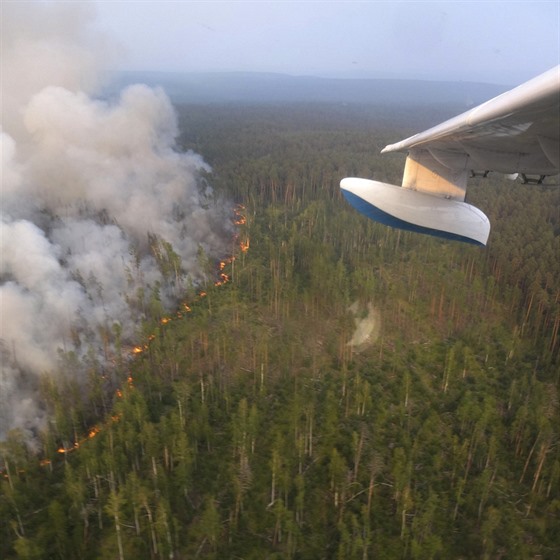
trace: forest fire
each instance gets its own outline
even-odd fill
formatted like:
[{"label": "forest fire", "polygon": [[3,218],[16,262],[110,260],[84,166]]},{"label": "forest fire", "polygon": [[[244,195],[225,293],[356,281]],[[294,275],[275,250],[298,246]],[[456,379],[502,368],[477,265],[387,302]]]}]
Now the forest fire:
[{"label": "forest fire", "polygon": [[246,207],[241,204],[237,204],[234,210],[235,217],[234,224],[237,225],[242,225],[246,224],[246,217],[244,213]]},{"label": "forest fire", "polygon": [[[84,443],[93,438],[102,431],[101,427],[96,425],[89,429],[87,436],[74,442],[70,447],[61,446],[57,449],[57,453],[66,455],[81,447]],[[217,267],[218,271],[218,279],[214,282],[214,286],[220,286],[228,283],[231,279],[230,275],[225,272],[227,266],[232,264],[236,258],[235,254],[229,257],[220,261]],[[129,352],[133,355],[139,355],[148,350],[150,342],[155,339],[156,335],[152,333],[147,338],[147,342],[141,345],[134,346]],[[245,207],[241,205],[237,205],[234,211],[235,214],[234,225],[242,225],[246,224],[246,219],[243,213]],[[183,312],[189,313],[193,310],[188,303],[182,302],[179,309],[176,314],[176,318],[181,319],[183,316]],[[249,248],[249,238],[239,241],[237,234],[233,240],[237,242],[240,252],[246,252]],[[174,316],[164,316],[159,321],[160,325],[166,325],[173,321]],[[124,397],[122,388],[117,388],[115,394],[117,399],[121,399]],[[129,373],[127,377],[127,383],[129,388],[133,388],[133,376]],[[113,423],[120,420],[120,414],[116,414],[111,417],[109,422]],[[40,461],[40,466],[46,466],[51,465],[50,459],[44,459]],[[198,293],[198,300],[207,296],[207,292],[203,290]]]},{"label": "forest fire", "polygon": [[[244,212],[246,207],[238,203],[234,211],[236,218],[233,223],[236,225],[245,225],[247,222],[246,216]],[[249,248],[249,239],[248,237],[244,240],[239,240],[239,247],[242,252],[247,252]],[[233,256],[232,259],[236,259]]]},{"label": "forest fire", "polygon": [[[78,448],[86,442],[91,439],[95,437],[101,430],[101,428],[97,426],[93,426],[89,431],[86,437],[74,443],[72,447],[66,448],[62,446],[57,449],[58,454],[66,454],[71,452]],[[50,464],[50,460],[44,460],[40,462],[41,467]]]},{"label": "forest fire", "polygon": [[234,258],[233,257],[231,258],[226,260],[220,261],[219,266],[218,264],[219,276],[219,280],[216,280],[214,283],[215,286],[220,286],[226,283],[230,280],[230,276],[227,274],[223,272],[226,266],[232,262],[233,262]]},{"label": "forest fire", "polygon": [[[214,286],[221,286],[227,283],[231,280],[231,276],[225,272],[227,266],[232,264],[236,259],[236,255],[232,254],[231,256],[220,261],[217,266],[218,272],[218,279],[214,281]],[[244,225],[247,221],[244,212],[246,207],[238,203],[234,209],[235,217],[233,221],[234,225]],[[149,342],[155,338],[154,333],[148,337],[148,342],[143,345],[137,345],[132,348],[132,354],[137,355],[147,350],[149,346]],[[233,240],[238,243],[239,250],[243,253],[249,251],[249,237],[243,240],[239,240],[239,236],[235,234]],[[192,308],[186,302],[182,302],[179,307],[186,312],[192,312]],[[160,324],[165,325],[169,323],[174,319],[170,315],[160,319]],[[199,299],[207,296],[207,291],[201,290],[198,294]],[[181,319],[183,316],[181,310],[177,310],[176,319]]]}]

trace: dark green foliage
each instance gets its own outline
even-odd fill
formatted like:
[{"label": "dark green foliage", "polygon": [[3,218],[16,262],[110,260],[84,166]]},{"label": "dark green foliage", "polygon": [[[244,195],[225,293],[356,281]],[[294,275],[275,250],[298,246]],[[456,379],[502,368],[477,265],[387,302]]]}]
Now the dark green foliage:
[{"label": "dark green foliage", "polygon": [[[1,446],[2,472],[0,555],[4,558],[283,558],[316,559],[555,558],[560,554],[559,337],[560,314],[558,190],[515,185],[495,178],[470,186],[469,200],[489,214],[494,228],[485,250],[389,229],[362,218],[342,201],[337,185],[343,176],[357,174],[398,183],[403,159],[377,156],[381,146],[413,131],[387,128],[394,116],[367,107],[182,107],[183,145],[202,153],[215,168],[211,183],[246,207],[238,241],[251,243],[247,253],[235,248],[236,260],[227,267],[230,283],[207,287],[207,295],[187,302],[193,310],[165,323],[157,289],[147,297],[153,318],[143,328],[145,350],[134,358],[123,348],[114,373],[120,396],[109,395],[92,360],[92,401],[81,402],[72,383],[44,384],[45,401],[54,419],[42,436],[39,454],[31,453],[16,432]],[[154,237],[154,247],[171,278],[181,268],[171,247]],[[373,313],[378,327],[361,346],[349,346],[357,324]],[[58,445],[70,449],[77,440],[80,448],[58,454]],[[99,433],[87,440],[87,430],[95,424]]]}]

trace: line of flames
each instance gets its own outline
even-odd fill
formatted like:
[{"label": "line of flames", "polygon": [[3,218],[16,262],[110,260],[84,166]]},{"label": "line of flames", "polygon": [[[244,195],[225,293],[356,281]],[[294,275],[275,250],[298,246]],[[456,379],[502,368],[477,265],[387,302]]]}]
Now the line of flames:
[{"label": "line of flames", "polygon": [[[101,427],[95,426],[89,429],[87,436],[77,441],[70,447],[66,448],[62,446],[57,449],[58,454],[68,454],[75,450],[101,432]],[[230,281],[230,276],[224,272],[227,266],[236,260],[236,256],[232,255],[226,259],[220,261],[218,267],[219,275],[219,279],[214,282],[214,286],[220,286],[225,284]],[[182,302],[180,306],[180,310],[176,312],[175,317],[167,316],[160,319],[160,324],[165,325],[169,323],[175,318],[179,319],[183,318],[184,313],[189,313],[193,310],[186,302]],[[239,204],[235,207],[234,212],[235,215],[234,224],[239,226],[246,224],[246,218],[244,214],[245,207]],[[134,346],[131,351],[131,355],[137,355],[147,350],[151,341],[155,339],[155,334],[149,334],[146,344]],[[247,236],[244,240],[240,240],[236,234],[235,240],[238,241],[238,245],[241,252],[247,252],[249,249],[249,239]],[[133,388],[133,378],[130,373],[127,378],[127,383],[129,388]],[[40,461],[40,466],[46,466],[52,462],[48,459],[44,459]],[[111,424],[120,420],[120,415],[113,415],[111,418]],[[116,398],[123,398],[123,393],[119,387],[116,391]],[[198,300],[204,297],[208,294],[204,291],[198,292]]]}]

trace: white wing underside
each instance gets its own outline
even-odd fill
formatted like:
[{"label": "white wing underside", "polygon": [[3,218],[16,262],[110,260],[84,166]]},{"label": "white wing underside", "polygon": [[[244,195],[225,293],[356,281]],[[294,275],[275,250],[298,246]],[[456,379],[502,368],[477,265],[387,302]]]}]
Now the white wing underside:
[{"label": "white wing underside", "polygon": [[400,151],[408,152],[403,181],[403,187],[457,200],[464,200],[468,174],[472,171],[482,172],[491,171],[539,175],[557,175],[560,171],[560,65],[531,80],[473,109],[432,128],[384,148],[381,153]]}]

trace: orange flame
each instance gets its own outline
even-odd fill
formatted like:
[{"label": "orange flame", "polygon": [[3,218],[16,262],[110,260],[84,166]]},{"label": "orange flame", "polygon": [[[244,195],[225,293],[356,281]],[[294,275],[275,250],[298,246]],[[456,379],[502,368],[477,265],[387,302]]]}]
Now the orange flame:
[{"label": "orange flame", "polygon": [[244,214],[243,213],[245,210],[245,206],[238,204],[234,210],[234,212],[236,219],[234,220],[234,224],[237,225],[244,225],[246,222],[246,218]]},{"label": "orange flame", "polygon": [[101,430],[99,427],[95,426],[93,428],[92,427],[88,433],[88,438],[91,439],[97,435]]},{"label": "orange flame", "polygon": [[216,286],[220,286],[228,282],[229,282],[230,278],[229,275],[225,274],[226,273],[221,273],[220,276],[220,280],[215,281],[214,284]]}]

